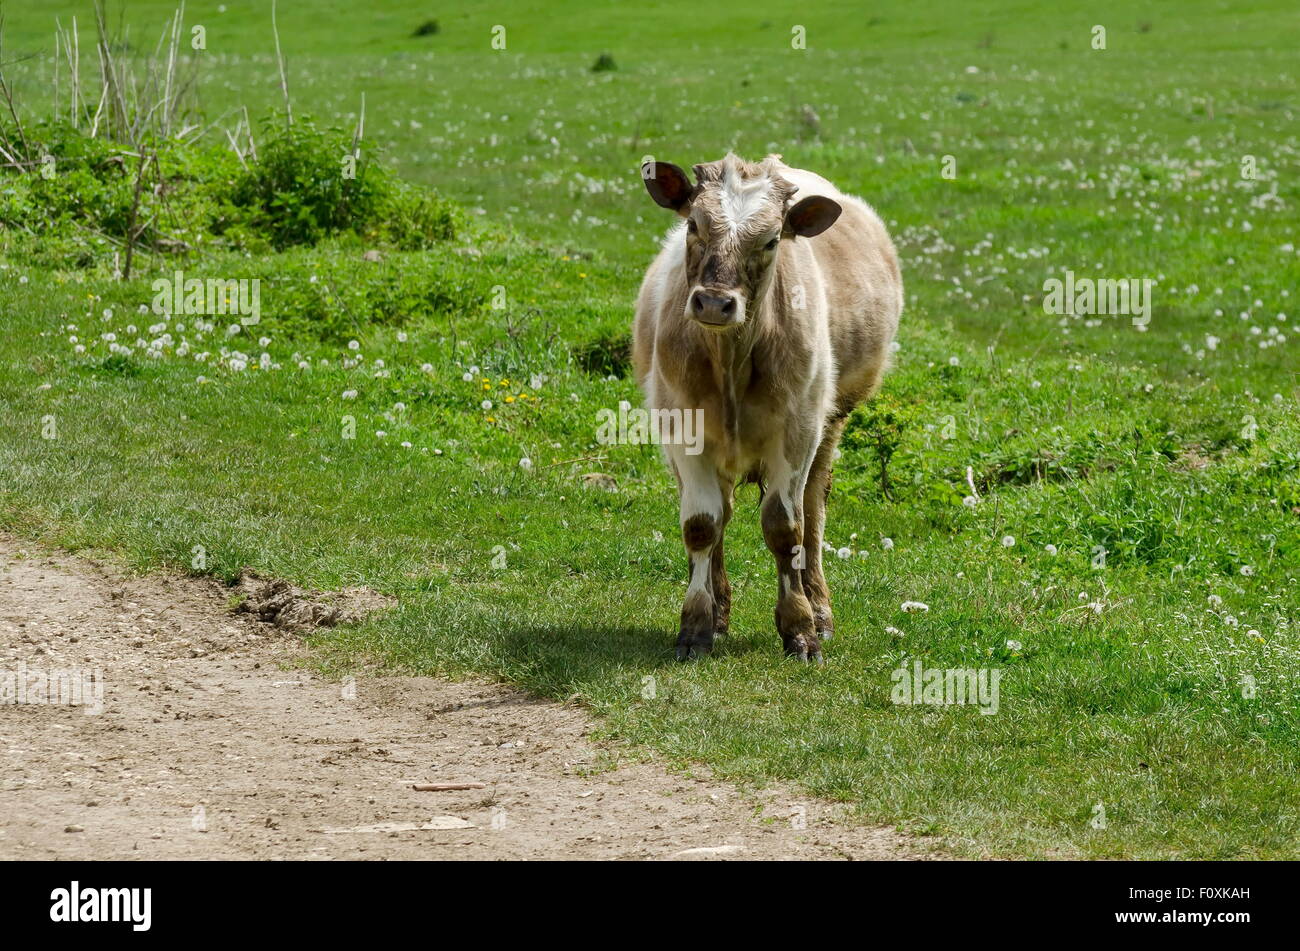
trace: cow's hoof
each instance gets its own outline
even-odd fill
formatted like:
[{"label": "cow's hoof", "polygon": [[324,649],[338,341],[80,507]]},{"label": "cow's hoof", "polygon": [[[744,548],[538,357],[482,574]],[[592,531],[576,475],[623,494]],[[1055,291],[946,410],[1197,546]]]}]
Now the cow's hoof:
[{"label": "cow's hoof", "polygon": [[811,663],[821,666],[825,663],[821,651],[821,645],[816,636],[804,635],[797,635],[785,643],[785,652],[787,656],[802,662]]},{"label": "cow's hoof", "polygon": [[685,662],[700,659],[707,656],[711,653],[711,647],[707,647],[700,645],[678,645],[676,649],[676,657],[679,662]]},{"label": "cow's hoof", "polygon": [[676,649],[676,656],[678,661],[684,661],[700,659],[711,653],[713,648],[713,637],[711,633],[691,635],[684,632],[678,638]]},{"label": "cow's hoof", "polygon": [[818,639],[823,642],[831,640],[834,632],[834,623],[832,614],[828,608],[823,608],[815,611],[815,626]]}]

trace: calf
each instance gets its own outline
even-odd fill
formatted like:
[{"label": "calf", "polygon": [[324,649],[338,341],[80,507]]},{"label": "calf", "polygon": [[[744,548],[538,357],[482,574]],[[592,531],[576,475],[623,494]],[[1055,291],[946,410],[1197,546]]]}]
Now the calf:
[{"label": "calf", "polygon": [[903,306],[903,291],[896,253],[882,221],[865,202],[842,193],[819,175],[785,166],[777,154],[751,164],[729,154],[723,160],[694,166],[695,185],[677,165],[648,161],[641,172],[651,198],[681,216],[646,274],[637,300],[632,352],[639,384],[656,419],[702,409],[703,450],[661,433],[666,459],[678,483],[682,532],[691,571],[676,644],[679,661],[708,653],[728,625],[731,592],[725,569],[723,539],[731,514],[734,489],[740,481],[760,482],[762,530],[779,572],[775,623],[788,655],[820,662],[822,642],[834,633],[830,598],[821,563],[824,516],[834,454],[848,413],[878,388]]}]

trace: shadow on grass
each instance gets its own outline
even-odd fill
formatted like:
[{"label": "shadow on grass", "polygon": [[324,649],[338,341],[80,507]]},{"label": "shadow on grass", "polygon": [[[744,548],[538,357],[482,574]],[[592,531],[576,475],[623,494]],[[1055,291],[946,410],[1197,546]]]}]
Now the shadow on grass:
[{"label": "shadow on grass", "polygon": [[[529,624],[497,628],[489,636],[491,652],[501,674],[515,682],[546,695],[564,698],[591,686],[621,680],[639,684],[641,675],[679,666],[675,656],[676,631],[637,625],[600,626],[586,620],[571,623]],[[763,648],[753,639],[730,635],[719,640],[711,657],[694,663],[717,663]]]}]

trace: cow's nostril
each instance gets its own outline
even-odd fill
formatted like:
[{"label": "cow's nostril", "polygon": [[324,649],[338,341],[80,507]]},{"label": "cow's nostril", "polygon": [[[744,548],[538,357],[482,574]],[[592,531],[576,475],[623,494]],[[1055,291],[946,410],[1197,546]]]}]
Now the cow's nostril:
[{"label": "cow's nostril", "polygon": [[723,304],[721,308],[721,311],[724,316],[729,316],[733,315],[736,309],[736,303],[734,298],[728,297]]},{"label": "cow's nostril", "polygon": [[692,298],[692,308],[697,313],[702,313],[704,309],[704,305],[703,296],[699,294],[695,294]]}]

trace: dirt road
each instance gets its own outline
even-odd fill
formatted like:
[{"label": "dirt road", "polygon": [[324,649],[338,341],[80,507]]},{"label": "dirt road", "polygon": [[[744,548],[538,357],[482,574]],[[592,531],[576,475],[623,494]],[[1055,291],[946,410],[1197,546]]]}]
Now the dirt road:
[{"label": "dirt road", "polygon": [[[331,682],[293,666],[306,650],[299,639],[245,614],[230,613],[230,592],[215,582],[156,574],[142,578],[0,535],[0,672],[12,690],[25,673],[26,703],[0,705],[0,859],[269,859],[607,859],[934,858],[916,839],[835,820],[836,807],[780,791],[745,793],[728,784],[681,777],[650,763],[620,762],[620,750],[592,741],[588,714],[495,685],[400,677]],[[96,670],[102,697],[88,680],[79,706],[39,702],[56,671],[70,672],[72,685]],[[482,790],[415,792],[413,782],[482,781]]]}]

